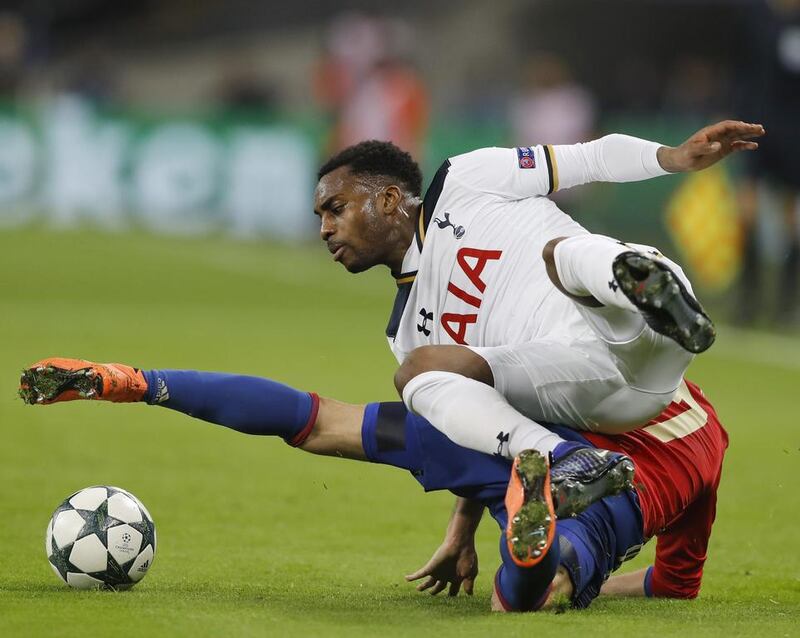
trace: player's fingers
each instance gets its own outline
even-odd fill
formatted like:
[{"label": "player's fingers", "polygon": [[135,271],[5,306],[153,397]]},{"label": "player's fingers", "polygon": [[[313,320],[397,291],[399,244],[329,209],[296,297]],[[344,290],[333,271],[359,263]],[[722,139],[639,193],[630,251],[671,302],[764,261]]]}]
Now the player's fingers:
[{"label": "player's fingers", "polygon": [[757,142],[745,141],[736,141],[731,144],[731,148],[733,151],[756,150],[758,149],[759,145]]},{"label": "player's fingers", "polygon": [[416,586],[417,591],[424,591],[430,588],[437,582],[435,578],[429,577],[426,581]]},{"label": "player's fingers", "polygon": [[463,582],[464,590],[466,594],[472,596],[474,588],[474,579],[466,578]]},{"label": "player's fingers", "polygon": [[717,138],[725,134],[733,129],[736,123],[735,121],[729,120],[716,123],[702,129],[701,129],[700,133],[710,138]]},{"label": "player's fingers", "polygon": [[444,590],[447,585],[447,581],[439,580],[430,591],[430,595],[434,596]]},{"label": "player's fingers", "polygon": [[741,122],[734,122],[733,125],[729,126],[722,130],[711,136],[721,141],[728,142],[739,139],[749,139],[762,136],[766,133],[762,124],[753,124]]},{"label": "player's fingers", "polygon": [[425,576],[429,575],[430,572],[428,563],[426,565],[411,574],[405,576],[405,579],[409,582],[419,579]]},{"label": "player's fingers", "polygon": [[759,124],[756,124],[733,120],[726,120],[710,127],[720,134],[726,134],[739,131],[742,132],[755,131],[764,127]]},{"label": "player's fingers", "polygon": [[737,141],[749,140],[760,137],[764,134],[762,132],[750,131],[745,132],[741,131],[735,131],[720,137],[720,141],[721,141],[727,144],[731,144]]},{"label": "player's fingers", "polygon": [[748,138],[762,136],[765,132],[764,127],[760,124],[747,123],[739,121],[728,120],[716,124],[706,128],[702,132],[707,139],[718,140],[724,142],[729,142],[735,139]]},{"label": "player's fingers", "polygon": [[448,595],[452,597],[457,595],[461,587],[461,580],[456,580],[451,582],[448,593]]},{"label": "player's fingers", "polygon": [[739,126],[737,130],[741,133],[741,136],[750,138],[754,137],[758,137],[763,135],[767,132],[762,124],[746,123],[742,122],[740,128]]},{"label": "player's fingers", "polygon": [[754,139],[765,135],[763,128],[757,131],[751,131],[743,132],[739,134],[731,136],[733,139],[740,140],[738,139],[747,140]]}]

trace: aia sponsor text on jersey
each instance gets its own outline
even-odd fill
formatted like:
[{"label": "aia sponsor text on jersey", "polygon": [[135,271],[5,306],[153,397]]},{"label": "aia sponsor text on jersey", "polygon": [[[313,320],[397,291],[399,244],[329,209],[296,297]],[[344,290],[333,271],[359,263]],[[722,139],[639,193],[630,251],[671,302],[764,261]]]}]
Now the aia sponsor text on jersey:
[{"label": "aia sponsor text on jersey", "polygon": [[[447,293],[454,296],[468,306],[476,311],[480,309],[486,288],[486,280],[482,277],[485,267],[491,262],[500,260],[503,251],[463,247],[457,251],[456,260],[458,268],[457,272],[463,273],[469,282],[469,286],[460,286],[455,283],[452,276],[447,286]],[[455,343],[462,345],[469,345],[466,340],[466,334],[468,326],[477,322],[478,316],[477,312],[444,312],[439,319],[442,327]]]}]

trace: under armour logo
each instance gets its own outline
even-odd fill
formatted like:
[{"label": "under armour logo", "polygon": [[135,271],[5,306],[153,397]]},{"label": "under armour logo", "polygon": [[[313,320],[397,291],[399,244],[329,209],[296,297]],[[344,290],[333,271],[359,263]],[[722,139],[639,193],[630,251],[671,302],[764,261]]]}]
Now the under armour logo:
[{"label": "under armour logo", "polygon": [[433,312],[426,312],[425,308],[422,308],[419,313],[422,318],[422,323],[417,325],[418,332],[422,332],[426,337],[431,335],[431,330],[427,326],[427,322],[433,320]]},{"label": "under armour logo", "polygon": [[500,431],[497,436],[498,444],[497,450],[494,454],[494,456],[502,457],[506,457],[508,452],[508,445],[510,434]]},{"label": "under armour logo", "polygon": [[616,292],[619,288],[619,286],[615,280],[612,280],[608,282],[608,284],[609,288],[614,292]]},{"label": "under armour logo", "polygon": [[455,226],[450,220],[450,213],[444,213],[444,220],[440,220],[438,217],[433,220],[441,230],[448,227],[453,227],[453,233],[456,239],[460,239],[465,235],[465,230],[463,226]]}]

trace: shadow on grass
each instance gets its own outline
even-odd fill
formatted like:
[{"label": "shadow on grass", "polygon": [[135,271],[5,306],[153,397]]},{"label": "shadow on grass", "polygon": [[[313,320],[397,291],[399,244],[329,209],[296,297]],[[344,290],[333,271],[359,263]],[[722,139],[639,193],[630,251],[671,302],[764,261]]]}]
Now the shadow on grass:
[{"label": "shadow on grass", "polygon": [[290,615],[314,614],[318,619],[320,615],[341,616],[373,615],[377,608],[391,609],[393,614],[399,613],[426,614],[430,611],[439,616],[482,616],[489,612],[490,602],[488,594],[472,596],[460,595],[456,597],[449,597],[441,594],[436,597],[415,591],[411,585],[398,584],[386,585],[354,585],[350,583],[313,582],[284,584],[276,582],[252,583],[201,583],[180,582],[169,585],[169,591],[184,600],[201,601],[208,605],[265,606]]},{"label": "shadow on grass", "polygon": [[316,619],[346,617],[373,616],[378,608],[392,609],[392,614],[435,615],[439,617],[472,617],[488,615],[490,602],[488,593],[471,597],[462,594],[456,597],[437,596],[416,592],[411,585],[397,584],[376,586],[326,582],[290,583],[267,582],[257,583],[162,581],[151,584],[145,583],[128,591],[76,590],[57,583],[25,582],[13,582],[0,585],[0,592],[6,600],[66,602],[70,600],[93,601],[131,606],[142,606],[152,610],[162,607],[202,610],[215,614],[247,609],[250,613],[261,609],[286,615],[300,617],[313,614]]},{"label": "shadow on grass", "polygon": [[[151,608],[162,606],[202,609],[216,613],[230,609],[248,608],[252,611],[259,608],[278,610],[283,614],[300,616],[312,612],[318,619],[321,615],[336,616],[373,615],[378,608],[392,609],[392,613],[431,614],[441,618],[456,617],[460,618],[487,616],[490,612],[490,594],[487,590],[471,597],[461,593],[454,598],[443,593],[436,596],[416,591],[412,585],[403,583],[354,586],[352,582],[312,582],[310,578],[308,583],[282,583],[266,581],[257,583],[165,581],[143,584],[126,591],[98,590],[75,590],[59,583],[13,582],[0,585],[0,591],[18,599],[83,600],[110,601],[115,599],[126,605],[141,605]],[[601,612],[612,612],[629,607],[629,601],[620,599],[600,599],[593,602],[591,609]],[[644,601],[644,608],[658,607],[657,601]],[[566,609],[558,613],[575,614],[576,610]]]}]

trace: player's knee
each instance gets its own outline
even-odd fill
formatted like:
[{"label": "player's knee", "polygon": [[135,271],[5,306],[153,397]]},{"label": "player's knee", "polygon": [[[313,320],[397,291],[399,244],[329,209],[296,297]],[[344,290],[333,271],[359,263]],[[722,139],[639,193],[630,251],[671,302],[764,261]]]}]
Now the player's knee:
[{"label": "player's knee", "polygon": [[421,346],[412,351],[398,368],[394,376],[394,382],[396,390],[402,398],[406,385],[414,378],[422,373],[441,369],[437,364],[436,346]]},{"label": "player's knee", "polygon": [[412,380],[423,373],[437,371],[455,373],[493,386],[494,380],[490,367],[485,359],[465,346],[445,345],[419,346],[409,354],[397,370],[394,377],[395,386],[401,398],[406,385]]}]

